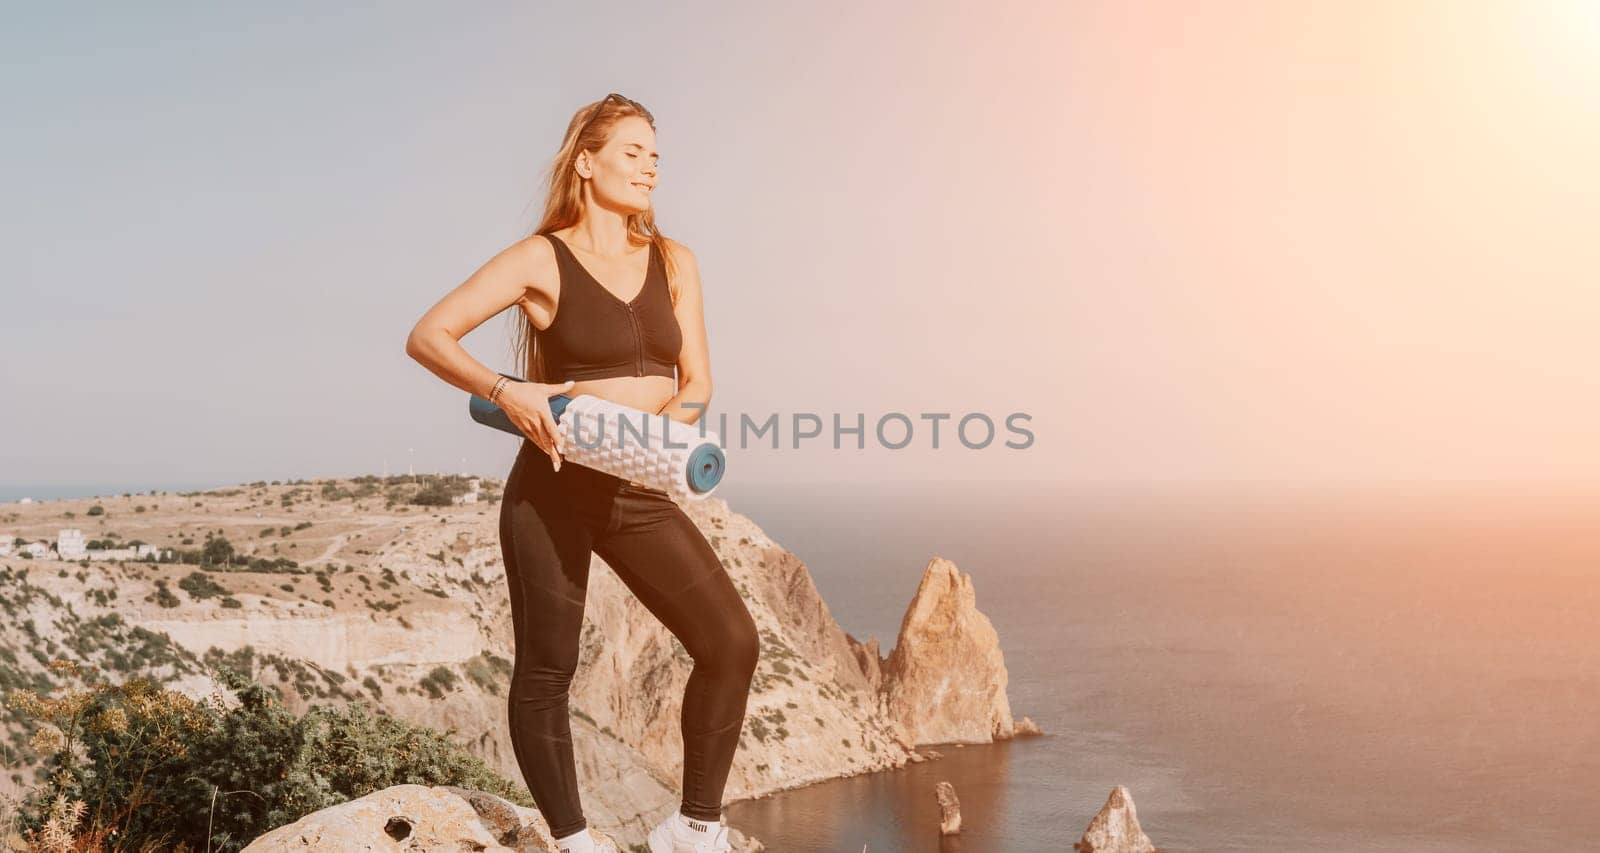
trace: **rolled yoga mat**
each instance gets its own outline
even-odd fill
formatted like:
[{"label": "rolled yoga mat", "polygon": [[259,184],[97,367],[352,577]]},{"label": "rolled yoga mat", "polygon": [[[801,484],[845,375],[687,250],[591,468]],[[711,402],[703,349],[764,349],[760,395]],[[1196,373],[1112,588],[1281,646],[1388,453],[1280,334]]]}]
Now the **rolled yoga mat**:
[{"label": "rolled yoga mat", "polygon": [[[662,490],[680,502],[704,499],[716,488],[726,470],[726,459],[717,436],[708,430],[703,436],[699,427],[673,421],[663,435],[663,417],[589,395],[558,394],[550,398],[551,411],[556,420],[562,459]],[[496,404],[474,394],[469,401],[469,415],[478,422],[525,439],[525,435]],[[502,373],[515,381],[526,381]]]}]

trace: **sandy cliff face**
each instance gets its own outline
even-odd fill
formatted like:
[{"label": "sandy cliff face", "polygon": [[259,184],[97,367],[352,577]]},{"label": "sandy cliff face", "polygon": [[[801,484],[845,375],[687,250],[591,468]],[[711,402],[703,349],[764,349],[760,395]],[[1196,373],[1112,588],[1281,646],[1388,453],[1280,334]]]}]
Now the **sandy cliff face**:
[{"label": "sandy cliff face", "polygon": [[[216,532],[253,557],[287,556],[301,563],[294,571],[208,571],[227,595],[196,596],[180,586],[198,567],[169,564],[91,564],[1,559],[0,594],[28,619],[0,626],[0,645],[12,651],[15,684],[37,675],[51,656],[104,659],[104,651],[80,654],[86,624],[114,617],[124,635],[136,629],[171,648],[158,665],[162,677],[202,689],[204,662],[242,662],[261,680],[280,684],[292,708],[316,702],[370,701],[390,714],[446,731],[511,779],[521,780],[507,733],[505,691],[514,654],[495,504],[383,510],[359,499],[319,500],[350,481],[319,481],[311,485],[255,486],[199,495],[101,499],[108,513],[84,535],[135,537],[164,546]],[[971,578],[940,558],[929,562],[889,658],[846,634],[833,619],[803,562],[718,498],[684,507],[717,552],[759,627],[761,652],[726,798],[741,799],[830,778],[899,766],[914,758],[914,744],[1009,737],[1013,732],[1003,661],[994,629],[976,607]],[[595,556],[572,698],[573,727],[586,811],[595,825],[638,837],[676,804],[681,765],[679,709],[692,662],[683,647]],[[18,508],[7,521],[20,535],[49,537],[65,510],[82,514],[91,501],[58,501]],[[156,505],[140,515],[130,511],[135,500]],[[101,644],[109,648],[130,640],[108,635]]]},{"label": "sandy cliff face", "polygon": [[406,625],[374,619],[371,613],[340,612],[320,605],[314,613],[290,608],[275,600],[246,596],[243,609],[208,610],[197,618],[163,618],[141,619],[136,623],[147,629],[166,633],[176,642],[190,649],[234,651],[247,645],[319,664],[338,671],[352,666],[360,671],[390,665],[459,665],[478,655],[483,646],[473,615],[463,610],[435,610],[409,614]]}]

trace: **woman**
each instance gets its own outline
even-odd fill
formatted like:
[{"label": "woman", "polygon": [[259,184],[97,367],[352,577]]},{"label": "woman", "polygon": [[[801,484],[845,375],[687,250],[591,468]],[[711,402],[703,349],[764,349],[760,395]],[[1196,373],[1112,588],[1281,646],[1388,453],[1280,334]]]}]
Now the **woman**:
[{"label": "woman", "polygon": [[[515,755],[530,792],[564,853],[605,849],[595,847],[581,809],[569,722],[568,688],[576,668],[591,552],[598,554],[635,595],[682,643],[695,661],[682,703],[681,729],[684,752],[681,805],[648,834],[651,853],[729,850],[720,801],[738,742],[759,648],[755,624],[710,544],[667,493],[580,465],[563,465],[549,398],[556,393],[588,394],[693,425],[711,396],[712,382],[695,255],[655,229],[650,197],[658,179],[653,116],[638,103],[613,93],[575,114],[553,164],[544,216],[535,233],[500,252],[429,310],[416,324],[406,352],[452,386],[493,400],[526,435],[505,484],[499,528],[513,615],[515,659],[507,709]],[[510,381],[474,359],[458,340],[488,318],[513,305],[519,310],[517,355],[530,381]]]}]

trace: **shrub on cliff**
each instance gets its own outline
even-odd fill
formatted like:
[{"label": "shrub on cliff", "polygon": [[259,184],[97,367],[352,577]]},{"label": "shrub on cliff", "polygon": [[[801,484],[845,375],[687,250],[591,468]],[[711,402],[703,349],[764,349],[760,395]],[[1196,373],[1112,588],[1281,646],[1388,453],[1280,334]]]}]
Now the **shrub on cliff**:
[{"label": "shrub on cliff", "polygon": [[196,599],[203,599],[218,596],[225,596],[229,594],[229,590],[217,583],[208,575],[203,572],[196,571],[191,573],[180,580],[178,586]]},{"label": "shrub on cliff", "polygon": [[452,506],[452,496],[450,491],[443,483],[433,482],[419,489],[411,499],[411,503],[415,505],[432,506]]},{"label": "shrub on cliff", "polygon": [[[7,705],[38,722],[31,746],[43,759],[40,784],[26,794],[16,813],[19,825],[35,843],[72,838],[72,849],[160,849],[238,851],[258,835],[317,810],[399,784],[456,785],[490,792],[529,807],[529,797],[440,733],[376,713],[360,702],[341,709],[315,706],[298,718],[283,707],[273,690],[227,668],[214,673],[237,697],[236,705],[214,696],[199,701],[140,677],[119,684],[91,683],[46,697],[30,690],[12,690]],[[78,676],[76,665],[58,660],[51,668]]]},{"label": "shrub on cliff", "polygon": [[[470,489],[470,478],[457,475],[428,476],[406,501],[413,505],[446,507],[453,505],[455,499],[467,493]],[[387,498],[392,505],[399,496],[391,492]]]}]

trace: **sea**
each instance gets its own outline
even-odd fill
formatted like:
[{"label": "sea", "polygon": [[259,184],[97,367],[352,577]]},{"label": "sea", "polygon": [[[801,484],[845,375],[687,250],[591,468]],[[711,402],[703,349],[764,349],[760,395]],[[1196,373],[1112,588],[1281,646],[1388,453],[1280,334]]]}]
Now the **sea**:
[{"label": "sea", "polygon": [[[1600,849],[1600,491],[1595,486],[1472,484],[1341,484],[1071,485],[1055,483],[824,484],[726,490],[731,505],[804,560],[837,622],[859,639],[876,636],[886,654],[929,558],[944,556],[973,578],[977,606],[997,629],[1009,677],[1007,692],[1014,717],[1031,716],[1045,734],[989,745],[935,746],[943,758],[729,803],[728,822],[782,852],[1069,851],[1118,784],[1130,791],[1142,829],[1162,851],[1565,851]],[[950,781],[961,806],[961,833],[941,837],[935,785]]]}]

